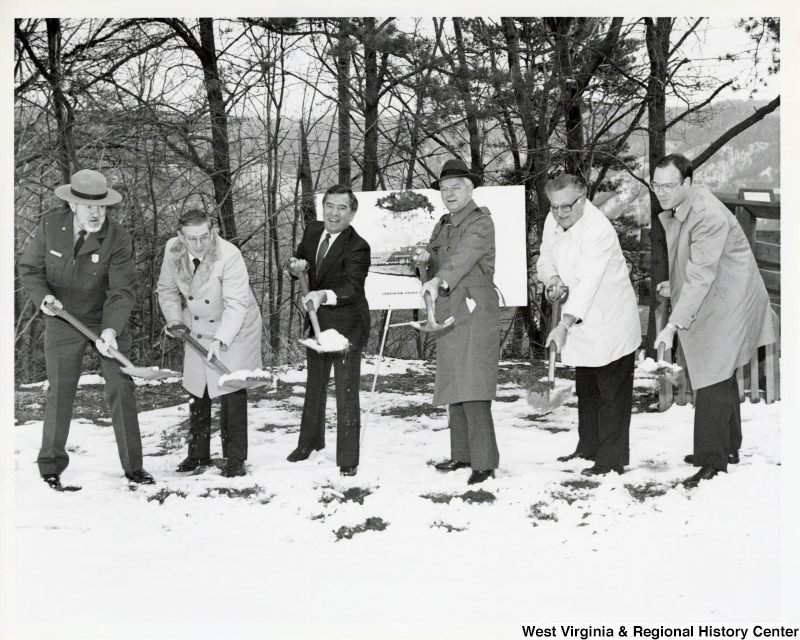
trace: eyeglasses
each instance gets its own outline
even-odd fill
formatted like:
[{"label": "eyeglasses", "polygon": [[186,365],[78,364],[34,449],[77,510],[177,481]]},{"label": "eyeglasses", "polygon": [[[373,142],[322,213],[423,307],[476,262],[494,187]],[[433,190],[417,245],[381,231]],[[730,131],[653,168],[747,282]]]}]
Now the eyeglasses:
[{"label": "eyeglasses", "polygon": [[184,235],[183,238],[188,242],[192,242],[196,243],[205,244],[211,237],[210,233],[206,233],[198,237]]},{"label": "eyeglasses", "polygon": [[550,205],[549,208],[550,212],[557,213],[561,210],[565,213],[570,213],[573,207],[579,200],[586,196],[580,195],[571,204],[561,205],[555,205],[557,206]]},{"label": "eyeglasses", "polygon": [[652,191],[656,193],[660,191],[667,194],[672,193],[674,188],[682,184],[682,182],[674,183],[660,184],[655,182],[651,182],[649,186]]}]

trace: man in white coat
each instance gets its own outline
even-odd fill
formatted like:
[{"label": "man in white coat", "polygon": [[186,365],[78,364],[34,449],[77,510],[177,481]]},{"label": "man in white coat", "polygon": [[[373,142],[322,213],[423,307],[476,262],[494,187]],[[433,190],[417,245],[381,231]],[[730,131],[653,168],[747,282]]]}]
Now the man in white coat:
[{"label": "man in white coat", "polygon": [[[215,354],[231,371],[261,368],[261,344],[262,322],[258,305],[250,287],[248,273],[240,251],[217,234],[208,215],[199,210],[188,210],[179,217],[177,237],[168,240],[157,288],[159,303],[166,320],[167,327],[182,323],[190,329],[192,335],[208,349],[208,359]],[[218,385],[219,374],[194,351],[187,347],[184,360],[183,386],[190,394],[190,425],[188,457],[179,464],[177,471],[193,471],[211,464],[210,451],[211,399],[221,396],[220,427],[223,457],[228,459],[221,475],[230,477],[246,475],[244,463],[247,458],[247,390],[235,390]]]},{"label": "man in white coat", "polygon": [[677,153],[662,158],[654,170],[651,187],[665,211],[658,215],[665,231],[668,250],[670,279],[657,285],[661,295],[671,298],[672,308],[668,323],[656,338],[655,347],[662,343],[671,350],[676,333],[692,385],[696,392],[693,454],[686,457],[686,462],[701,468],[696,474],[683,482],[686,487],[693,487],[727,469],[727,465],[738,463],[742,439],[739,393],[735,370],[750,360],[754,349],[776,341],[775,322],[769,298],[747,238],[733,214],[709,190],[693,184],[693,166],[687,158]]},{"label": "man in white coat", "polygon": [[631,414],[635,352],[641,341],[641,331],[635,295],[615,230],[603,213],[588,201],[586,187],[579,177],[563,174],[547,183],[546,190],[550,204],[550,213],[545,222],[537,269],[539,279],[552,293],[565,286],[569,288],[568,297],[562,308],[562,319],[547,337],[546,346],[555,342],[563,363],[575,367],[578,402],[578,445],[574,453],[558,459],[565,462],[576,457],[594,461],[594,466],[582,470],[583,475],[602,475],[614,471],[621,474],[629,461],[629,430]]}]

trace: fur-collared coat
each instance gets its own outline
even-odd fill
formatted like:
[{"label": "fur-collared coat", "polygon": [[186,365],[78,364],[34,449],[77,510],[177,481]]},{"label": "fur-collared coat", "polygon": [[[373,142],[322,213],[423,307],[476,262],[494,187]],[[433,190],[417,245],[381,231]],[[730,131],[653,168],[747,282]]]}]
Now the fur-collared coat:
[{"label": "fur-collared coat", "polygon": [[692,186],[683,202],[675,213],[668,211],[658,214],[665,231],[669,257],[671,304],[670,320],[686,329],[677,332],[693,388],[702,388],[730,378],[738,367],[748,362],[757,347],[776,342],[775,319],[767,292],[748,241],[735,217],[711,192],[701,186]]},{"label": "fur-collared coat", "polygon": [[[262,319],[256,300],[250,287],[247,269],[239,249],[212,231],[212,243],[196,272],[185,245],[176,237],[168,241],[157,287],[159,303],[168,325],[181,322],[191,329],[191,334],[207,348],[214,338],[222,342],[221,361],[232,371],[262,367],[261,349]],[[218,386],[219,373],[212,368],[188,345],[185,350],[183,381],[184,389],[201,398],[207,385],[210,398],[214,398],[235,390]]]}]

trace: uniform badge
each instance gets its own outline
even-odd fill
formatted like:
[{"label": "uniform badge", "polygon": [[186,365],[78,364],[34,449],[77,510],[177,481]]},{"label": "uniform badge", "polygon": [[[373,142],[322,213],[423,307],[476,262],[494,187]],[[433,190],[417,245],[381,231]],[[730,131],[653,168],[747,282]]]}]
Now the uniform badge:
[{"label": "uniform badge", "polygon": [[99,260],[99,255],[97,254],[92,254],[91,259],[93,263],[97,263]]},{"label": "uniform badge", "polygon": [[51,249],[50,252],[51,254],[56,256],[57,257],[62,257],[62,254],[56,251]]}]

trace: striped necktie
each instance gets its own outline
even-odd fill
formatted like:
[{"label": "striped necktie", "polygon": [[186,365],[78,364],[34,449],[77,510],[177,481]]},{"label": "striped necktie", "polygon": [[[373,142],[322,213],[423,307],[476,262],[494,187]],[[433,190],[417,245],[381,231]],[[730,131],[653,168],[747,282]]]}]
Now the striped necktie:
[{"label": "striped necktie", "polygon": [[318,273],[323,260],[329,248],[330,234],[326,232],[325,237],[320,246],[316,258],[316,269]]}]

